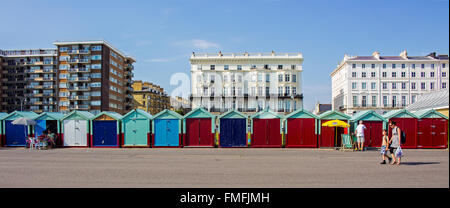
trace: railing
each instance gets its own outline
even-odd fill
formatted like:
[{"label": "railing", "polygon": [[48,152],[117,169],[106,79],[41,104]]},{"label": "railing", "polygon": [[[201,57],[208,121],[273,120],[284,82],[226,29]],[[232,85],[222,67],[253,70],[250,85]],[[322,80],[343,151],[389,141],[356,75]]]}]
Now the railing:
[{"label": "railing", "polygon": [[79,95],[75,96],[69,96],[69,99],[76,100],[89,100],[90,98],[90,96],[84,95]]},{"label": "railing", "polygon": [[76,90],[74,91],[79,90],[90,90],[90,87],[69,87],[68,90],[71,90],[73,91]]},{"label": "railing", "polygon": [[68,69],[68,72],[90,72],[90,69],[88,68],[72,68]]},{"label": "railing", "polygon": [[89,105],[82,104],[84,105],[69,105],[69,108],[74,109],[89,109]]},{"label": "railing", "polygon": [[90,78],[88,77],[70,77],[69,76],[68,81],[90,81]]}]

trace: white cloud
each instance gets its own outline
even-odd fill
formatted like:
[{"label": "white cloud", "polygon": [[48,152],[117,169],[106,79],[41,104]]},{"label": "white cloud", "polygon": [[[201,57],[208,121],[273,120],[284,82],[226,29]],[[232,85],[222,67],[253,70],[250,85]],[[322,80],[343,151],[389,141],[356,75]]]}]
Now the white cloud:
[{"label": "white cloud", "polygon": [[205,40],[199,39],[195,39],[193,40],[185,41],[181,41],[172,43],[172,45],[177,46],[188,47],[192,49],[204,49],[202,50],[211,49],[216,49],[220,47],[220,44],[212,42]]}]

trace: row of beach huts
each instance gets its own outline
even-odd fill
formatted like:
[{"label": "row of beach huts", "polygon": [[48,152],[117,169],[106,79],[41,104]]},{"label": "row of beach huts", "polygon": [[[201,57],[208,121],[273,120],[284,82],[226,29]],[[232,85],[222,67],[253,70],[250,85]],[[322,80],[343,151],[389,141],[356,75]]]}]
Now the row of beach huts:
[{"label": "row of beach huts", "polygon": [[[103,112],[97,115],[82,111],[73,111],[66,115],[53,112],[45,112],[39,115],[33,112],[24,112],[16,111],[9,114],[0,113],[1,146],[27,146],[26,137],[38,137],[46,128],[58,135],[57,143],[58,147],[96,147],[101,148],[136,147],[288,147],[307,148],[340,147],[342,135],[352,133],[358,121],[362,120],[367,128],[365,133],[366,147],[381,147],[382,129],[388,129],[388,121],[393,120],[407,134],[407,140],[403,148],[448,148],[448,117],[434,110],[427,110],[412,112],[405,110],[395,110],[379,116],[374,110],[361,111],[351,117],[336,111],[329,111],[317,116],[305,110],[298,110],[288,115],[284,116],[266,109],[250,116],[234,110],[216,116],[201,108],[197,108],[183,116],[169,110],[165,110],[153,116],[142,110],[136,109],[123,116],[113,112]],[[341,120],[351,125],[347,128],[322,127],[323,123],[331,120]],[[33,119],[37,124],[33,126],[25,126],[15,125],[11,122],[20,117]]]}]

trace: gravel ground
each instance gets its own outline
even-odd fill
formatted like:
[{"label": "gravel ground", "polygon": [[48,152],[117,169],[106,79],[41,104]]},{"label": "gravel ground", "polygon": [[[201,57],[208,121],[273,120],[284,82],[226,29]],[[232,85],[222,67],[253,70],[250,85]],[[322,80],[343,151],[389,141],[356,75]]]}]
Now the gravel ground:
[{"label": "gravel ground", "polygon": [[449,150],[404,150],[403,164],[399,166],[387,165],[380,165],[379,151],[352,152],[318,149],[265,149],[251,148],[241,149],[207,148],[155,149],[150,148],[132,149],[88,149],[72,148],[36,151],[22,148],[0,148],[0,187],[177,187],[182,188],[207,187],[228,188],[245,187],[254,188],[265,187],[269,188],[288,187],[300,188],[323,187],[416,187],[424,188],[429,187],[449,188]]}]

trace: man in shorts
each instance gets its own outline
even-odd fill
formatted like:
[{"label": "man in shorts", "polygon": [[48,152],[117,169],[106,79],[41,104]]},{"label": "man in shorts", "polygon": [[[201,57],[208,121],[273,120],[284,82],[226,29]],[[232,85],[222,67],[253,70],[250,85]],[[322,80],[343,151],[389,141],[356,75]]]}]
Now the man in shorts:
[{"label": "man in shorts", "polygon": [[357,137],[357,141],[358,147],[357,145],[357,150],[362,151],[364,151],[364,141],[365,143],[364,135],[364,131],[366,128],[364,124],[363,126],[363,121],[359,121],[359,125],[356,127],[355,132],[355,133]]}]

